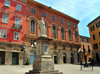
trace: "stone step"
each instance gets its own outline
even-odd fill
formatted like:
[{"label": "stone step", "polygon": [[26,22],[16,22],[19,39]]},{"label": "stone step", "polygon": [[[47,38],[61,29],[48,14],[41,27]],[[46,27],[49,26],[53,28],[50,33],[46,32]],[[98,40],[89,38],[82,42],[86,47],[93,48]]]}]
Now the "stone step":
[{"label": "stone step", "polygon": [[29,70],[31,71],[24,73],[27,74],[63,74],[63,72],[58,72],[58,70],[48,71],[41,71],[37,72],[39,71],[35,71]]}]

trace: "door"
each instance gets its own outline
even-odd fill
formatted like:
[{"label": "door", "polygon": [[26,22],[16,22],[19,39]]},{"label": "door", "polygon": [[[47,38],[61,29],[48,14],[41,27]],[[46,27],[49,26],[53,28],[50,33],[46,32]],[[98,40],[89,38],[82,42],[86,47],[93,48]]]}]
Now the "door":
[{"label": "door", "polygon": [[3,64],[5,63],[5,52],[0,52],[0,63]]},{"label": "door", "polygon": [[63,53],[63,63],[66,63],[66,53]]},{"label": "door", "polygon": [[71,54],[71,62],[73,65],[74,61],[74,57],[72,52]]},{"label": "door", "polygon": [[57,53],[54,53],[54,64],[57,64],[58,63],[57,58]]},{"label": "door", "polygon": [[96,60],[98,64],[99,62],[99,56],[97,52],[96,54]]},{"label": "door", "polygon": [[12,65],[18,65],[19,57],[19,53],[12,53]]},{"label": "door", "polygon": [[35,55],[34,51],[31,51],[30,54],[30,64],[34,64],[33,63],[35,59]]}]

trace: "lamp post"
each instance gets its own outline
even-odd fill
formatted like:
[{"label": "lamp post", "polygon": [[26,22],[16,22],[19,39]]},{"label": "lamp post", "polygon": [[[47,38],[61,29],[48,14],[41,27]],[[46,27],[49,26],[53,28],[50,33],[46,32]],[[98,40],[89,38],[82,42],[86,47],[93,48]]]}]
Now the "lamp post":
[{"label": "lamp post", "polygon": [[36,47],[37,49],[36,44],[38,43],[35,42],[31,45],[32,49],[35,48],[35,54],[36,52]]},{"label": "lamp post", "polygon": [[78,53],[80,53],[80,58],[81,62],[80,60],[81,64],[81,71],[82,69],[82,54],[83,50],[80,49],[82,48],[79,48]]}]

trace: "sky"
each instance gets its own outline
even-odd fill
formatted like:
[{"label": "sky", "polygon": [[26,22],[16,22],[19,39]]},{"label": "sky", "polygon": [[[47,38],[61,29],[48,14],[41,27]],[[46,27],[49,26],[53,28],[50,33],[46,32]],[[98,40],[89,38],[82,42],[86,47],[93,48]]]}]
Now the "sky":
[{"label": "sky", "polygon": [[79,33],[80,35],[90,37],[89,31],[87,26],[88,24],[89,23],[93,20],[100,15],[100,0],[33,0],[43,4],[47,6],[51,6],[52,8],[57,10],[74,18],[80,21],[78,25]]}]

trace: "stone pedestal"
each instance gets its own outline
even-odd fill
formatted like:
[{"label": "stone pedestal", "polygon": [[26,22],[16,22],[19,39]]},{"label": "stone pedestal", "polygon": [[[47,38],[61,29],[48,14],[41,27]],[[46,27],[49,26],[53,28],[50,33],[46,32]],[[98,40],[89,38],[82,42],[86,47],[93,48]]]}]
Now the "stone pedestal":
[{"label": "stone pedestal", "polygon": [[49,51],[50,51],[50,47],[49,44],[50,46],[50,41],[51,41],[53,40],[46,37],[40,37],[35,41],[37,42],[36,55],[35,60],[33,64],[33,70],[30,71],[25,73],[26,74],[64,74],[62,72],[58,72],[58,70],[54,70],[54,63],[52,57],[51,58]]}]

